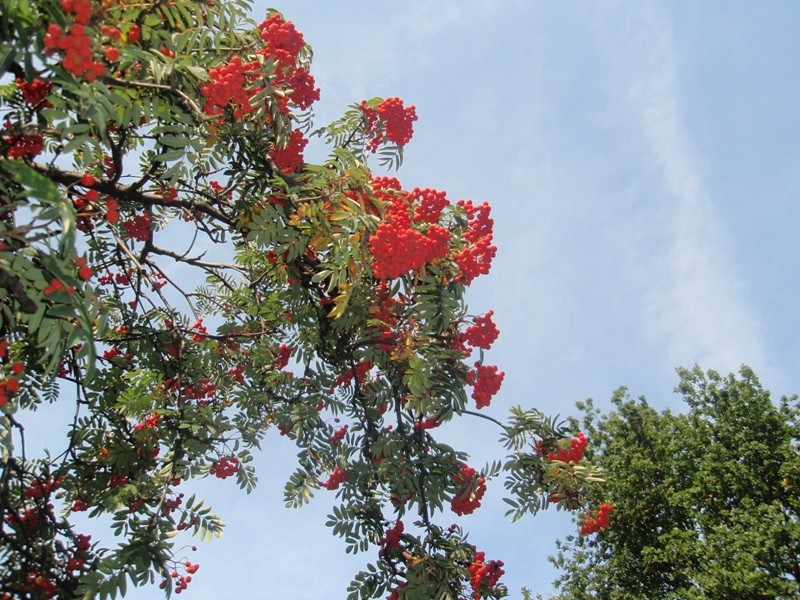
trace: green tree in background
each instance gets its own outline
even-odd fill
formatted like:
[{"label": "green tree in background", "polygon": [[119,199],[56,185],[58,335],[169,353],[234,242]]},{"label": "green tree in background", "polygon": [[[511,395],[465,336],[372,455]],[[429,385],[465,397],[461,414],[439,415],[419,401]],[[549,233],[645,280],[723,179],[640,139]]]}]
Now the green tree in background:
[{"label": "green tree in background", "polygon": [[557,582],[563,599],[744,598],[800,598],[800,424],[797,397],[783,398],[777,407],[749,367],[723,378],[712,370],[705,374],[697,367],[692,370],[679,370],[680,383],[677,389],[689,407],[688,415],[654,410],[643,397],[634,401],[623,388],[614,395],[615,411],[601,417],[590,401],[578,405],[584,413],[585,430],[592,441],[591,458],[604,468],[608,477],[607,498],[614,506],[611,527],[592,537],[570,537],[559,545],[559,555],[552,561],[564,571]]}]

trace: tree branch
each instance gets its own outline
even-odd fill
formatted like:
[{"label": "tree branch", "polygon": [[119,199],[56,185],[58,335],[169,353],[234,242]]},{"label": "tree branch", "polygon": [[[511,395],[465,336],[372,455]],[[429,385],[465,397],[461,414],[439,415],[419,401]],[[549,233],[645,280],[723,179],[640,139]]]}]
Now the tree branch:
[{"label": "tree branch", "polygon": [[[121,200],[146,206],[178,207],[200,212],[232,228],[235,224],[235,220],[208,203],[203,201],[175,199],[166,201],[160,194],[153,192],[141,192],[133,186],[107,181],[98,180],[91,188]],[[68,187],[79,185],[84,174],[73,171],[67,170],[32,162],[30,166],[53,181]]]}]

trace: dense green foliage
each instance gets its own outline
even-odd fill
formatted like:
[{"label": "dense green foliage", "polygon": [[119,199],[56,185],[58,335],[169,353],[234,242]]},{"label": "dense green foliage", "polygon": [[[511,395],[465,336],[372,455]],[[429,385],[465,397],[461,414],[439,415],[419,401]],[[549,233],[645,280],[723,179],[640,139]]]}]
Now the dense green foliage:
[{"label": "dense green foliage", "polygon": [[[587,507],[599,480],[561,427],[535,410],[514,409],[506,423],[484,414],[504,375],[484,357],[498,333],[490,314],[470,315],[464,300],[467,285],[488,271],[495,251],[488,203],[450,202],[443,191],[402,188],[398,179],[374,176],[370,161],[396,168],[413,131],[416,112],[397,98],[365,100],[351,106],[340,120],[315,130],[310,109],[319,94],[310,71],[311,49],[291,22],[273,10],[260,22],[250,21],[247,3],[234,0],[3,0],[0,18],[0,380],[0,598],[87,598],[116,596],[129,585],[159,584],[167,594],[184,590],[199,566],[179,554],[190,536],[219,536],[223,522],[191,491],[193,478],[232,478],[247,492],[257,483],[251,453],[283,436],[297,444],[297,468],[284,489],[287,506],[301,506],[322,489],[338,500],[327,524],[351,552],[370,552],[366,569],[354,577],[349,597],[437,598],[502,597],[502,564],[474,548],[452,518],[478,509],[488,480],[505,472],[511,513],[516,518],[552,503],[571,509]],[[453,448],[437,440],[435,428],[445,422],[479,414],[497,423],[507,454],[481,469],[467,465],[469,446]],[[54,402],[71,404],[74,416],[52,440],[50,456],[26,447],[26,424],[33,409]],[[112,522],[108,536],[91,540],[74,528],[76,512]],[[322,165],[306,164],[302,151],[311,136],[329,151]]]},{"label": "dense green foliage", "polygon": [[751,370],[743,367],[739,375],[722,376],[697,369],[681,370],[678,390],[690,409],[686,415],[655,411],[643,398],[634,401],[623,388],[613,396],[614,412],[600,417],[590,401],[579,406],[585,413],[585,427],[593,443],[592,457],[608,474],[607,498],[615,505],[611,527],[592,538],[568,538],[554,563],[564,571],[558,582],[562,599],[747,598],[797,598],[800,594],[800,414],[797,398],[784,398],[776,406]]}]

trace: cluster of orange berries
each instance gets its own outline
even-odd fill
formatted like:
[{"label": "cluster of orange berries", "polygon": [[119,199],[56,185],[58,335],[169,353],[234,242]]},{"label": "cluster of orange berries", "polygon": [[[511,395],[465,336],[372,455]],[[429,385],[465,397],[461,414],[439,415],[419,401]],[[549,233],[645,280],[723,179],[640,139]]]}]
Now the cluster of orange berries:
[{"label": "cluster of orange berries", "polygon": [[451,501],[451,509],[458,515],[464,515],[473,513],[476,509],[480,507],[482,498],[486,491],[485,478],[481,476],[477,476],[476,470],[466,464],[461,463],[460,474],[454,477],[454,481],[460,488]]},{"label": "cluster of orange berries", "polygon": [[496,254],[497,248],[492,244],[493,236],[493,221],[490,217],[490,207],[488,203],[484,202],[476,206],[470,201],[461,200],[457,204],[463,208],[468,218],[469,229],[464,236],[469,245],[458,254],[455,259],[460,271],[459,281],[465,285],[469,285],[473,279],[480,275],[484,275],[489,272],[492,261]]},{"label": "cluster of orange berries", "polygon": [[393,527],[386,531],[385,535],[378,541],[384,550],[390,550],[399,547],[404,529],[404,524],[402,520],[398,520],[396,524]]},{"label": "cluster of orange berries", "polygon": [[332,445],[337,445],[343,440],[347,433],[348,429],[348,425],[345,425],[333,431],[332,435],[328,437],[328,442]]},{"label": "cluster of orange berries", "polygon": [[402,99],[395,97],[384,99],[375,110],[368,106],[366,101],[362,101],[359,108],[364,115],[366,122],[365,130],[371,138],[367,146],[370,151],[376,152],[379,146],[387,140],[401,147],[407,144],[413,136],[413,122],[417,120],[416,110],[414,106],[405,107]]},{"label": "cluster of orange berries", "polygon": [[17,78],[15,81],[17,87],[21,92],[26,103],[35,108],[40,106],[44,107],[45,99],[49,94],[52,88],[52,82],[42,79],[35,79],[29,82],[21,78]]},{"label": "cluster of orange berries", "polygon": [[413,223],[409,210],[409,199],[405,196],[391,197],[391,202],[384,215],[383,220],[369,240],[370,251],[374,259],[372,270],[376,279],[394,279],[412,270],[416,270],[435,260],[444,258],[448,253],[450,237],[450,231],[436,224],[429,224],[425,233],[413,228]]},{"label": "cluster of orange berries", "polygon": [[133,428],[134,431],[153,430],[157,428],[160,422],[160,414],[156,413],[153,413],[146,417],[136,424]]},{"label": "cluster of orange berries", "polygon": [[[192,574],[196,573],[199,568],[199,564],[193,564],[189,561],[185,561],[182,565],[186,571],[187,575],[180,575],[175,569],[170,573],[170,577],[175,580],[175,593],[179,594],[188,588],[188,584],[192,581]],[[163,580],[159,586],[161,589],[165,589],[167,585],[167,580]]]},{"label": "cluster of orange berries", "polygon": [[499,336],[499,330],[492,319],[494,312],[491,310],[484,315],[476,317],[473,322],[474,324],[467,328],[461,336],[462,340],[473,347],[488,350],[494,342]]},{"label": "cluster of orange berries", "polygon": [[305,67],[300,66],[297,59],[305,45],[304,37],[295,27],[291,21],[285,21],[277,12],[257,25],[260,38],[265,42],[264,55],[274,59],[278,65],[274,85],[290,92],[284,97],[279,96],[275,98],[282,113],[287,113],[289,102],[304,110],[310,107],[320,96],[320,90],[315,87],[315,80]]},{"label": "cluster of orange berries", "polygon": [[235,107],[233,113],[235,117],[240,118],[254,110],[250,104],[250,98],[258,90],[248,90],[247,86],[257,77],[260,71],[260,63],[256,60],[244,63],[240,56],[235,56],[226,64],[209,70],[210,81],[200,90],[207,100],[204,110],[209,115],[219,115],[223,113],[225,108],[231,104]]},{"label": "cluster of orange berries", "polygon": [[210,473],[220,479],[225,479],[236,474],[238,467],[238,458],[234,456],[230,457],[230,459],[223,457],[218,460],[210,469]]},{"label": "cluster of orange berries", "polygon": [[614,508],[611,504],[601,503],[596,512],[590,511],[585,515],[583,523],[580,528],[580,534],[585,535],[590,535],[598,531],[609,527],[609,517]]},{"label": "cluster of orange berries", "polygon": [[[115,223],[119,221],[119,205],[116,199],[109,196],[101,195],[97,189],[93,189],[97,182],[96,178],[90,173],[84,173],[79,182],[81,186],[88,188],[85,192],[78,193],[74,196],[72,201],[78,217],[77,228],[86,233],[94,229],[94,218],[99,212],[108,223]],[[104,164],[108,165],[111,159],[104,156]],[[99,205],[101,198],[105,201],[103,206]]]},{"label": "cluster of orange berries", "polygon": [[579,432],[569,441],[569,448],[557,448],[555,452],[551,451],[545,451],[541,440],[536,443],[537,451],[541,454],[545,454],[548,460],[576,464],[582,460],[589,441],[585,434]]},{"label": "cluster of orange berries", "polygon": [[502,384],[504,377],[504,372],[498,371],[498,367],[494,365],[483,365],[476,361],[474,369],[469,371],[466,378],[468,384],[473,386],[472,398],[476,401],[476,405],[478,409],[489,406],[492,398],[499,390]]},{"label": "cluster of orange berries", "polygon": [[354,367],[347,370],[335,380],[334,387],[347,386],[355,379],[357,385],[361,385],[369,372],[374,366],[371,361],[360,361],[354,365]]},{"label": "cluster of orange berries", "polygon": [[[5,406],[12,397],[19,391],[20,383],[19,377],[24,374],[24,365],[19,362],[13,362],[8,365],[9,374],[0,383],[0,407]],[[0,342],[0,358],[5,358],[7,351],[8,343],[5,339]]]},{"label": "cluster of orange berries", "polygon": [[102,62],[93,60],[91,40],[85,31],[85,26],[90,23],[92,10],[91,3],[87,0],[61,0],[61,6],[64,11],[72,13],[75,21],[70,27],[68,31],[63,31],[60,26],[54,23],[49,24],[43,41],[46,53],[63,52],[62,66],[68,71],[89,81],[93,81],[104,74],[105,66]]},{"label": "cluster of orange berries", "polygon": [[505,572],[502,568],[504,564],[503,561],[493,560],[485,562],[485,552],[480,551],[475,553],[472,564],[467,569],[470,576],[470,584],[473,590],[473,600],[480,600],[482,596],[480,592],[481,588],[492,588],[496,586],[500,578]]},{"label": "cluster of orange berries", "polygon": [[303,163],[303,153],[308,141],[303,135],[301,131],[296,129],[292,131],[287,142],[283,147],[274,149],[269,153],[275,163],[283,173],[291,173],[297,170]]},{"label": "cluster of orange berries", "polygon": [[[25,157],[34,158],[44,150],[44,144],[42,136],[38,134],[10,133],[12,134],[2,136],[3,142],[7,145],[6,154],[9,158],[23,158]],[[4,125],[6,130],[10,130],[12,127],[11,122],[7,120]]]},{"label": "cluster of orange berries", "polygon": [[[255,53],[275,63],[276,68],[269,84],[282,91],[273,97],[280,113],[288,115],[290,103],[303,110],[309,108],[313,102],[319,99],[320,90],[315,87],[315,80],[298,58],[305,45],[303,35],[297,31],[293,23],[276,13],[256,26],[265,47]],[[259,58],[246,62],[239,56],[233,56],[228,63],[219,65],[209,71],[210,80],[200,91],[207,100],[203,110],[210,115],[221,115],[229,108],[234,118],[240,119],[256,110],[251,104],[251,99],[262,91],[263,86],[256,83],[262,78],[262,62]],[[282,172],[291,173],[303,164],[303,151],[308,142],[299,129],[292,131],[283,145],[270,151],[270,155]]]},{"label": "cluster of orange berries", "polygon": [[128,237],[140,241],[146,241],[150,239],[152,221],[148,213],[145,212],[139,215],[135,215],[121,223]]},{"label": "cluster of orange berries", "polygon": [[446,196],[446,192],[427,188],[414,188],[409,195],[410,202],[415,206],[414,219],[417,222],[425,222],[431,224],[437,223],[439,220],[443,211],[450,203]]},{"label": "cluster of orange berries", "polygon": [[324,482],[320,482],[321,486],[329,490],[335,490],[347,479],[348,471],[344,468],[337,465],[329,476]]}]

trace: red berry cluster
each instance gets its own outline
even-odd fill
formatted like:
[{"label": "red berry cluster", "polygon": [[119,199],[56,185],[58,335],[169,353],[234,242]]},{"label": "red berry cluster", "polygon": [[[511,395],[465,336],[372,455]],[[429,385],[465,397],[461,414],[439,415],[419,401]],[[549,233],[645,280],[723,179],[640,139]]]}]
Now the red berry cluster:
[{"label": "red berry cluster", "polygon": [[193,332],[192,339],[193,341],[198,343],[202,342],[207,338],[208,332],[206,327],[204,326],[202,318],[198,318],[192,326],[191,331]]},{"label": "red berry cluster", "polygon": [[166,286],[168,282],[164,275],[160,271],[154,272],[156,273],[151,273],[151,290],[156,291]]},{"label": "red berry cluster", "polygon": [[275,59],[279,66],[273,85],[282,89],[287,95],[274,98],[278,101],[278,107],[284,114],[288,112],[288,103],[290,102],[304,111],[319,99],[319,88],[315,87],[316,83],[313,76],[307,69],[299,64],[298,57],[305,46],[302,33],[297,30],[291,21],[286,21],[277,13],[258,24],[259,34],[265,45],[264,53]]},{"label": "red berry cluster", "polygon": [[473,279],[480,275],[488,273],[497,250],[495,246],[491,244],[493,237],[493,221],[490,217],[490,206],[486,201],[476,207],[471,201],[461,201],[457,202],[459,206],[463,208],[468,218],[469,230],[465,233],[464,239],[470,244],[456,256],[455,260],[460,270],[460,281],[465,285],[469,285]]},{"label": "red berry cluster", "polygon": [[91,543],[91,536],[89,535],[78,534],[75,544],[75,550],[73,555],[68,560],[66,566],[66,570],[70,572],[84,569],[86,559],[88,555]]},{"label": "red berry cluster", "polygon": [[316,101],[320,99],[320,89],[315,87],[315,79],[306,68],[295,68],[286,75],[281,83],[288,93],[288,99],[295,105],[304,110],[308,108]]},{"label": "red berry cluster", "polygon": [[[277,66],[271,84],[283,92],[274,97],[280,111],[285,114],[289,112],[289,101],[304,110],[319,98],[320,89],[316,88],[313,76],[298,61],[298,56],[305,46],[302,34],[297,31],[292,22],[285,21],[277,12],[258,25],[259,36],[264,42],[264,48],[256,53],[276,62]],[[211,81],[202,88],[201,92],[207,99],[205,110],[208,115],[221,115],[227,106],[232,105],[234,117],[241,118],[255,110],[250,103],[251,99],[263,89],[255,83],[262,77],[261,62],[257,59],[245,63],[240,56],[234,56],[227,64],[211,69],[209,73]]]},{"label": "red berry cluster", "polygon": [[[292,22],[284,20],[280,14],[275,13],[260,23],[257,27],[259,31],[259,37],[265,42],[264,54],[274,59],[278,65],[274,86],[283,88],[288,94],[290,101],[302,109],[308,108],[315,100],[319,99],[319,89],[315,88],[314,79],[306,69],[299,64],[298,58],[305,46],[303,35],[297,30]],[[285,101],[282,105],[282,110],[286,111],[287,105]]]},{"label": "red berry cluster", "polygon": [[43,289],[42,293],[45,295],[49,295],[60,292],[64,292],[71,293],[75,292],[74,286],[67,286],[60,280],[56,278],[52,278],[49,284]]},{"label": "red berry cluster", "polygon": [[102,24],[100,27],[101,34],[109,38],[110,41],[116,41],[120,40],[122,36],[121,32],[118,28],[110,26],[106,24]]},{"label": "red berry cluster", "polygon": [[[8,158],[21,158],[26,157],[33,158],[39,154],[44,150],[44,143],[41,134],[14,134],[4,135],[2,138],[7,147],[6,154]],[[8,119],[5,123],[5,128],[9,131],[12,127],[11,123]]]},{"label": "red berry cluster", "polygon": [[467,569],[470,576],[470,584],[473,590],[473,600],[480,600],[482,596],[480,590],[487,588],[492,588],[496,586],[501,576],[505,573],[502,568],[504,564],[503,561],[493,560],[485,563],[485,552],[480,551],[475,553],[472,564]]},{"label": "red berry cluster", "polygon": [[[93,230],[94,226],[93,218],[100,214],[103,216],[108,223],[115,223],[119,221],[119,206],[118,202],[115,198],[103,195],[102,197],[105,201],[105,207],[98,205],[102,195],[95,189],[88,189],[87,191],[73,198],[73,202],[78,218],[77,228],[84,232],[89,232]],[[96,180],[93,175],[86,173],[81,177],[81,184],[85,187],[90,187],[96,184]]]},{"label": "red berry cluster", "polygon": [[[91,21],[92,5],[90,0],[61,0],[61,7],[65,12],[73,14],[75,22],[68,31],[64,31],[55,23],[49,24],[43,42],[46,53],[63,52],[62,66],[68,71],[79,77],[92,81],[103,75],[105,71],[105,66],[102,62],[93,60],[91,40],[84,29]],[[106,25],[102,25],[99,31],[113,43],[121,39],[121,33],[119,29]],[[121,57],[118,49],[112,46],[103,48],[103,55],[109,62],[116,62]],[[133,43],[139,39],[139,25],[132,25],[128,33],[128,40]]]},{"label": "red berry cluster", "polygon": [[[187,574],[182,576],[175,569],[170,573],[170,577],[175,580],[175,593],[179,594],[186,590],[192,579],[191,575],[197,572],[199,568],[199,564],[193,564],[189,561],[185,561],[182,565],[185,569]],[[167,588],[167,580],[163,580],[159,586],[161,590]]]},{"label": "red berry cluster", "polygon": [[176,496],[172,498],[165,498],[162,509],[163,514],[170,514],[179,508],[183,502],[184,495],[185,494],[181,493]]},{"label": "red berry cluster", "polygon": [[[8,365],[9,374],[2,380],[0,380],[0,407],[5,406],[12,397],[18,392],[20,385],[19,376],[24,373],[24,367],[22,363],[14,362]],[[7,352],[8,343],[5,339],[0,342],[0,358],[4,358]]]},{"label": "red berry cluster", "polygon": [[384,536],[379,540],[379,544],[383,547],[384,550],[390,550],[399,547],[404,529],[404,525],[402,520],[398,520],[396,524],[391,529],[387,530]]},{"label": "red berry cluster", "polygon": [[293,130],[288,141],[283,147],[274,149],[269,154],[283,173],[290,173],[295,171],[304,163],[303,154],[304,149],[308,142],[300,130]]},{"label": "red berry cluster", "polygon": [[35,108],[41,104],[43,108],[46,106],[45,99],[49,94],[52,88],[52,82],[41,79],[35,79],[29,82],[21,78],[17,78],[15,81],[17,87],[21,92],[26,103]]},{"label": "red berry cluster", "polygon": [[340,443],[344,438],[347,433],[348,429],[348,425],[345,425],[333,431],[332,436],[329,436],[328,441],[331,445],[335,445]]},{"label": "red berry cluster", "polygon": [[23,496],[27,499],[38,499],[47,496],[52,492],[58,489],[62,481],[60,478],[55,479],[51,478],[42,482],[35,480],[23,490]]},{"label": "red berry cluster", "polygon": [[95,203],[99,200],[100,196],[98,190],[91,189],[72,199],[73,205],[75,209],[77,217],[77,228],[84,233],[88,233],[94,230],[94,225],[93,218],[96,213]]},{"label": "red berry cluster", "polygon": [[344,386],[349,384],[355,378],[356,382],[361,385],[369,371],[373,368],[374,364],[370,361],[359,361],[354,367],[349,369],[337,378],[337,379],[334,383],[334,387]]},{"label": "red berry cluster", "polygon": [[415,429],[422,430],[426,430],[435,428],[441,426],[441,421],[435,417],[426,418],[414,423]]},{"label": "red berry cluster", "polygon": [[28,157],[33,158],[42,152],[44,148],[43,137],[38,134],[31,135],[23,135],[3,137],[8,145],[7,156],[10,158],[15,158]]},{"label": "red berry cluster", "polygon": [[348,474],[347,470],[337,465],[329,476],[324,482],[320,482],[321,486],[329,490],[336,490],[347,478]]},{"label": "red berry cluster", "polygon": [[62,66],[68,71],[89,81],[93,81],[104,74],[105,68],[103,62],[93,61],[91,40],[85,32],[84,24],[76,18],[76,22],[70,28],[68,32],[64,32],[57,24],[52,23],[48,26],[46,35],[43,41],[46,53],[63,52]]},{"label": "red berry cluster", "polygon": [[614,508],[611,504],[601,503],[596,513],[592,511],[588,511],[585,516],[583,523],[580,528],[580,534],[585,535],[590,535],[602,529],[605,529],[609,527],[609,517]]},{"label": "red berry cluster", "polygon": [[[21,513],[9,512],[5,518],[5,522],[13,528],[18,528],[32,530],[39,528],[42,524],[40,507],[25,508]],[[48,503],[47,508],[52,511],[53,505]]]},{"label": "red berry cluster", "polygon": [[88,509],[91,505],[89,501],[85,498],[79,496],[75,498],[75,499],[69,509],[74,512],[82,512]]},{"label": "red berry cluster", "polygon": [[492,319],[493,311],[489,310],[485,315],[474,318],[474,324],[466,329],[462,336],[463,341],[474,347],[480,348],[488,350],[494,342],[499,337],[499,331]]},{"label": "red berry cluster", "polygon": [[477,408],[483,408],[489,406],[491,399],[499,390],[502,384],[504,377],[504,372],[498,372],[498,367],[493,365],[483,365],[476,361],[475,369],[470,371],[467,375],[466,380],[468,384],[473,386],[472,398],[475,399]]},{"label": "red berry cluster", "polygon": [[27,580],[28,584],[31,588],[31,592],[34,594],[33,597],[50,598],[54,598],[58,592],[58,586],[49,578],[36,572],[28,573]]},{"label": "red berry cluster", "polygon": [[[121,31],[117,28],[104,24],[100,26],[100,33],[107,37],[112,42],[116,42],[120,40],[122,36]],[[103,53],[105,58],[110,62],[115,62],[119,60],[120,56],[120,51],[115,47],[109,46],[105,48]]]},{"label": "red berry cluster", "polygon": [[409,198],[412,203],[416,204],[414,216],[414,221],[434,224],[438,222],[444,209],[450,204],[445,192],[426,188],[424,189],[416,188],[410,193]]},{"label": "red berry cluster", "polygon": [[473,513],[481,504],[481,500],[486,491],[485,478],[478,475],[475,469],[463,463],[461,463],[460,474],[454,477],[454,482],[460,488],[451,501],[451,509],[458,515],[464,515]]},{"label": "red berry cluster", "polygon": [[[558,448],[556,452],[547,452],[546,456],[548,460],[576,464],[580,462],[583,458],[585,450],[589,443],[588,439],[581,431],[569,441],[569,448]],[[541,450],[542,441],[538,441],[537,448]]]},{"label": "red berry cluster", "polygon": [[370,250],[373,256],[373,275],[379,279],[394,279],[408,272],[419,268],[432,261],[446,257],[449,249],[450,232],[443,227],[433,224],[428,225],[427,231],[423,233],[413,228],[413,223],[409,210],[409,199],[404,196],[397,196],[392,198],[381,223],[374,234],[369,239]]},{"label": "red berry cluster", "polygon": [[122,225],[126,232],[129,238],[144,242],[150,239],[151,231],[150,229],[152,224],[150,216],[146,213],[135,216],[122,222]]},{"label": "red berry cluster", "polygon": [[402,187],[400,181],[396,177],[384,176],[380,176],[371,178],[371,185],[373,193],[377,199],[385,202],[389,202],[397,195],[396,192],[402,192]]},{"label": "red berry cluster", "polygon": [[386,136],[389,140],[400,146],[402,146],[409,142],[413,135],[413,122],[417,120],[416,110],[414,106],[404,107],[403,101],[399,98],[393,97],[385,100],[379,105],[377,111],[380,118],[385,123]]},{"label": "red berry cluster", "polygon": [[78,537],[75,541],[75,553],[71,556],[67,562],[67,571],[79,571],[83,569],[89,554],[89,549],[92,543],[92,536],[79,533]]},{"label": "red berry cluster", "polygon": [[[126,485],[130,482],[130,478],[128,474],[124,473],[117,473],[112,476],[109,482],[109,486],[112,490]],[[108,452],[106,449],[106,454]]]},{"label": "red berry cluster", "polygon": [[[182,396],[185,399],[193,399],[197,400],[205,398],[212,398],[216,392],[216,385],[207,377],[198,382],[193,385],[185,382],[182,386],[180,379],[170,377],[165,380],[162,388],[168,393]],[[166,351],[172,353],[171,351],[180,352],[176,347],[173,351],[167,346]]]},{"label": "red berry cluster", "polygon": [[153,413],[146,417],[136,424],[133,428],[134,431],[155,430],[158,426],[160,422],[161,416],[157,413]]},{"label": "red berry cluster", "polygon": [[279,370],[284,369],[288,365],[292,352],[292,348],[286,344],[280,344],[278,350],[278,354],[275,365],[275,368]]},{"label": "red berry cluster", "polygon": [[220,479],[225,479],[236,474],[238,467],[238,458],[233,455],[230,459],[223,457],[218,460],[216,464],[211,467],[210,473]]},{"label": "red berry cluster", "polygon": [[83,280],[87,281],[92,278],[94,274],[85,257],[77,257],[75,260],[75,265],[76,263],[78,277]]},{"label": "red berry cluster", "polygon": [[92,11],[91,0],[61,0],[61,8],[66,12],[73,13],[76,23],[86,25],[90,23]]},{"label": "red berry cluster", "polygon": [[358,107],[364,115],[366,122],[365,131],[371,138],[366,147],[373,152],[377,151],[378,146],[388,140],[399,146],[403,146],[409,142],[413,135],[413,122],[417,120],[416,110],[414,106],[405,107],[402,99],[394,97],[383,100],[376,109],[370,108],[364,100]]},{"label": "red berry cluster", "polygon": [[275,13],[263,21],[257,26],[260,38],[265,42],[266,49],[274,54],[286,53],[294,59],[298,55],[305,45],[304,38],[301,32],[297,31],[294,25],[291,21],[285,21],[280,14]]},{"label": "red berry cluster", "polygon": [[257,90],[249,90],[250,87],[260,74],[260,63],[256,60],[244,63],[240,56],[233,56],[228,64],[211,69],[208,74],[211,80],[200,91],[207,100],[204,110],[209,115],[221,115],[230,103],[235,107],[233,113],[235,117],[240,118],[254,110],[250,103],[250,99]]},{"label": "red berry cluster", "polygon": [[386,600],[399,600],[399,596],[400,590],[406,586],[406,582],[399,582],[395,588],[391,590],[389,596],[387,596]]}]

